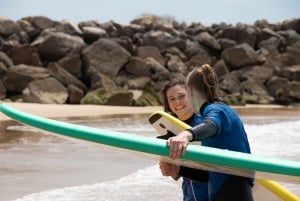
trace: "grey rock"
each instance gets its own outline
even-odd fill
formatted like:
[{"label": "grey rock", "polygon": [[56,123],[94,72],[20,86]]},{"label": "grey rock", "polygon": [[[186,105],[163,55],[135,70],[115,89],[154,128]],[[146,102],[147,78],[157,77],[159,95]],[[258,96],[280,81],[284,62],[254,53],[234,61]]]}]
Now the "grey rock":
[{"label": "grey rock", "polygon": [[68,96],[67,89],[56,79],[52,77],[47,78],[39,80],[35,80],[29,83],[27,87],[23,91],[23,95],[22,97],[24,102],[30,102],[48,104],[65,104],[67,100]]}]

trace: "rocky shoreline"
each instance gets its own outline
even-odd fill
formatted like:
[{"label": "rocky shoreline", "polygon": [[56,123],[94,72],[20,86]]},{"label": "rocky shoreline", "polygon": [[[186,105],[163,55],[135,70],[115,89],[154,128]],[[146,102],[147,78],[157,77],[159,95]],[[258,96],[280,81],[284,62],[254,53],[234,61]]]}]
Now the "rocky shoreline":
[{"label": "rocky shoreline", "polygon": [[129,25],[122,25],[112,21],[103,23],[92,20],[76,23],[66,20],[58,22],[43,16],[31,16],[14,21],[0,16],[0,100],[34,103],[55,104],[87,104],[133,106],[156,106],[161,104],[159,92],[166,81],[176,78],[184,78],[194,65],[207,63],[213,66],[218,74],[221,94],[225,102],[231,105],[264,104],[296,105],[300,103],[300,19],[293,19],[271,24],[264,20],[258,20],[253,25],[239,24],[233,25],[222,23],[207,27],[198,22],[190,25],[179,23],[174,20],[155,16],[143,16],[132,20]]}]

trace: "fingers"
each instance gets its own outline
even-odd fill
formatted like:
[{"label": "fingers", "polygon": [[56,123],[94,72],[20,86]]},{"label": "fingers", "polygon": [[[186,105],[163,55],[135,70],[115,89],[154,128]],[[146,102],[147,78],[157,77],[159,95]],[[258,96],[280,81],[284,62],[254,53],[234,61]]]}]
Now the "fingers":
[{"label": "fingers", "polygon": [[159,165],[161,172],[163,176],[170,176],[177,175],[179,171],[179,167],[173,164],[169,164],[164,162],[160,162]]},{"label": "fingers", "polygon": [[181,144],[174,144],[174,145],[170,147],[170,152],[169,157],[172,159],[178,159],[182,153],[182,149],[183,149]]},{"label": "fingers", "polygon": [[182,148],[181,155],[184,155],[186,152],[187,144],[184,144]]},{"label": "fingers", "polygon": [[177,159],[181,156],[179,155],[184,155],[186,152],[187,143],[186,143],[182,141],[177,141],[176,138],[169,138],[169,141],[168,139],[167,143],[170,148],[169,157],[172,159]]},{"label": "fingers", "polygon": [[169,168],[168,164],[166,163],[160,162],[159,165],[161,172],[163,176],[168,176]]}]

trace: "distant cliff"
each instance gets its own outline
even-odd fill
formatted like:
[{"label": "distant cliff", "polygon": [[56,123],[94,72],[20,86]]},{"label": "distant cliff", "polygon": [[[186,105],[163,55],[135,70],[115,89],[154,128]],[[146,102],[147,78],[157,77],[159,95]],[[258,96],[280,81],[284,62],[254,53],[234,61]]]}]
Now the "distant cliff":
[{"label": "distant cliff", "polygon": [[75,104],[126,105],[132,106],[160,105],[160,89],[169,80],[176,78],[184,78],[194,65],[208,63],[214,67],[218,75],[221,94],[225,102],[231,105],[256,104],[279,104],[288,105],[300,102],[300,19],[293,19],[271,24],[264,20],[257,20],[254,25],[239,24],[233,25],[222,23],[207,27],[199,23],[194,23],[188,26],[175,21],[154,16],[144,16],[132,20],[130,25],[122,25],[112,21],[103,23],[92,20],[81,22],[77,24],[67,20],[59,22],[42,16],[31,16],[15,21],[5,18],[0,18],[0,99],[16,101],[42,103]]}]

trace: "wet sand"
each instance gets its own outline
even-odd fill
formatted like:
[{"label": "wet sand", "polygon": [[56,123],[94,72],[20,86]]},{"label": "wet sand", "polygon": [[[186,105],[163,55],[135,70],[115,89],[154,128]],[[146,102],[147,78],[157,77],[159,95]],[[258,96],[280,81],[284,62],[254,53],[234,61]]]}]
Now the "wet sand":
[{"label": "wet sand", "polygon": [[[161,106],[134,107],[116,106],[90,105],[66,105],[46,104],[24,103],[0,102],[7,105],[26,112],[37,115],[50,118],[75,117],[99,116],[102,115],[125,114],[149,114],[153,112],[158,110],[162,110]],[[293,116],[300,116],[300,108],[295,108],[283,106],[275,105],[248,105],[244,106],[234,106],[233,108],[241,115],[257,116],[272,115],[276,116],[280,115]],[[0,112],[0,120],[10,120],[10,118]]]},{"label": "wet sand", "polygon": [[[49,118],[60,118],[87,117],[104,115],[125,114],[149,114],[153,112],[158,110],[162,110],[162,107],[159,106],[155,107],[128,107],[110,106],[88,105],[51,105],[28,103],[4,103],[10,106],[28,113],[37,115]],[[300,116],[300,109],[298,109],[274,105],[268,106],[252,105],[248,105],[244,107],[233,107],[240,115],[249,115],[258,116],[271,115]],[[254,192],[255,200],[280,200],[275,196],[260,185],[256,185]],[[0,114],[0,121],[4,121],[11,120],[10,118],[1,113]],[[12,193],[13,194],[13,189],[1,189],[3,190],[12,191],[8,194]],[[24,190],[32,188],[34,186],[26,186]],[[62,186],[67,183],[61,182]],[[47,189],[47,186],[43,186],[43,188]],[[47,175],[50,176],[48,179],[54,175]],[[142,168],[137,166],[134,168]],[[98,165],[101,166],[100,162]],[[117,176],[122,176],[120,175],[114,175]],[[57,177],[57,182],[59,179]],[[51,186],[49,183],[49,187]]]},{"label": "wet sand", "polygon": [[[149,113],[159,110],[163,108],[159,106],[149,107],[133,107],[113,106],[91,105],[66,105],[46,104],[22,103],[0,102],[2,103],[15,108],[23,111],[32,114],[49,118],[75,117],[99,116],[102,115],[125,114],[145,114]],[[0,112],[0,120],[10,120],[10,118]]]}]

